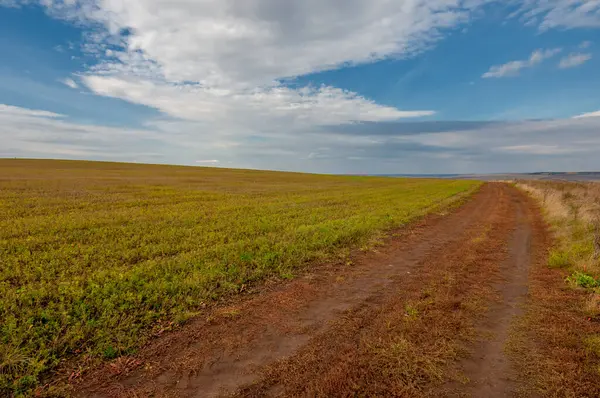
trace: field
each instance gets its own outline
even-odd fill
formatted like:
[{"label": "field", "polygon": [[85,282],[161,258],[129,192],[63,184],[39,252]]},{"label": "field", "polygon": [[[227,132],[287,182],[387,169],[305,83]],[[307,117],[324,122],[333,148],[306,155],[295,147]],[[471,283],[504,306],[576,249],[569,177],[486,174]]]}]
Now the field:
[{"label": "field", "polygon": [[134,353],[151,338],[194,317],[202,308],[224,297],[238,293],[267,278],[290,279],[305,268],[327,261],[349,261],[350,249],[372,247],[387,231],[402,226],[430,212],[442,209],[474,191],[481,183],[471,181],[427,180],[333,176],[186,167],[64,161],[0,160],[0,365],[0,394],[26,394],[66,360],[85,362],[94,358],[110,359]]},{"label": "field", "polygon": [[450,210],[432,213],[396,231],[371,250],[351,253],[351,267],[340,261],[320,262],[293,279],[214,307],[177,329],[158,337],[134,353],[76,375],[71,386],[77,396],[120,397],[171,396],[181,397],[350,396],[454,397],[459,396],[490,397],[518,396],[529,397],[600,397],[600,319],[586,312],[586,300],[594,293],[573,280],[574,269],[551,267],[554,251],[561,250],[560,229],[547,227],[542,214],[549,215],[548,201],[537,201],[509,183],[488,183]]},{"label": "field", "polygon": [[192,167],[43,160],[0,160],[0,396],[72,396],[125,397],[166,396],[459,396],[600,396],[600,184],[584,182],[529,181],[511,183],[322,175]]}]

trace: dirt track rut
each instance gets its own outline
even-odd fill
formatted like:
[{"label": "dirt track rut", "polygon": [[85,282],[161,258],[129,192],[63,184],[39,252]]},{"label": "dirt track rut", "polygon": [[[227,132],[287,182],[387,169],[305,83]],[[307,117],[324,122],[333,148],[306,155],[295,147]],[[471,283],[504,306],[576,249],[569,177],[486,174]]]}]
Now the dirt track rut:
[{"label": "dirt track rut", "polygon": [[528,201],[512,187],[502,184],[487,184],[463,206],[447,215],[433,215],[398,233],[376,252],[355,255],[353,265],[325,265],[290,283],[264,288],[261,293],[240,299],[228,307],[215,309],[180,330],[157,339],[133,358],[124,358],[88,374],[76,386],[76,395],[102,397],[137,396],[210,397],[223,395],[252,396],[369,396],[378,395],[401,396],[509,396],[515,387],[511,366],[503,352],[511,320],[519,314],[521,301],[527,290],[527,269],[529,261],[529,241],[536,236],[530,226]]},{"label": "dirt track rut", "polygon": [[508,245],[508,256],[501,266],[501,272],[494,286],[498,299],[490,307],[485,317],[479,324],[479,329],[485,337],[476,344],[472,356],[461,362],[471,383],[464,389],[475,397],[505,397],[515,395],[517,388],[517,375],[505,353],[505,346],[510,337],[510,327],[515,318],[523,314],[523,306],[527,295],[529,267],[531,262],[531,246],[532,234],[531,221],[528,217],[526,203],[513,192],[515,211],[516,226]]}]

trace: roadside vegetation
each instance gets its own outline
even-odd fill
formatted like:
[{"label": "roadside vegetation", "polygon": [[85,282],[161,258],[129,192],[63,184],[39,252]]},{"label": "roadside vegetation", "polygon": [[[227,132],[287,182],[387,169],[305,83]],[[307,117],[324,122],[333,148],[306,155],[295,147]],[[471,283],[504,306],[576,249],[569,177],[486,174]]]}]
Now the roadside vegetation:
[{"label": "roadside vegetation", "polygon": [[600,397],[600,194],[600,183],[587,183],[544,181],[517,182],[517,186],[529,193],[542,206],[545,218],[551,229],[550,250],[543,262],[533,266],[530,277],[530,296],[526,316],[516,325],[513,352],[521,367],[522,373],[536,394],[552,396]]},{"label": "roadside vegetation", "polygon": [[344,176],[327,176],[242,170],[66,161],[0,160],[0,355],[0,395],[29,394],[52,371],[68,360],[84,364],[130,354],[151,338],[184,322],[210,303],[247,289],[264,278],[291,278],[305,266],[347,257],[351,248],[365,248],[377,241],[388,230],[401,226],[429,212],[440,211],[474,191],[480,185],[477,181],[421,180]]},{"label": "roadside vegetation", "polygon": [[[519,185],[542,203],[547,220],[551,223],[553,235],[556,239],[555,245],[549,254],[548,261],[548,267],[567,270],[571,274],[565,279],[571,286],[588,289],[594,302],[600,302],[600,183],[551,182],[529,181]],[[590,316],[600,316],[600,308],[591,309]]]}]

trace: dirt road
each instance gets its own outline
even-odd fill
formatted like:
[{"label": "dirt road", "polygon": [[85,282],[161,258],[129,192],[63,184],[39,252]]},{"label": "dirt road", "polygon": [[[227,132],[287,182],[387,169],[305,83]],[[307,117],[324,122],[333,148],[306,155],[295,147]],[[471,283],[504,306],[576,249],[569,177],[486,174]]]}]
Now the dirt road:
[{"label": "dirt road", "polygon": [[463,396],[492,397],[511,396],[519,387],[519,378],[503,350],[510,337],[510,325],[521,313],[521,305],[527,293],[528,268],[532,258],[541,252],[544,232],[530,201],[508,184],[487,184],[463,206],[449,214],[430,216],[409,228],[399,231],[375,252],[354,254],[352,264],[324,265],[291,282],[264,287],[260,293],[246,296],[229,306],[214,309],[182,329],[157,339],[134,358],[123,358],[87,375],[75,385],[76,395],[88,397],[139,396],[199,397],[230,396],[252,397],[265,396]]}]

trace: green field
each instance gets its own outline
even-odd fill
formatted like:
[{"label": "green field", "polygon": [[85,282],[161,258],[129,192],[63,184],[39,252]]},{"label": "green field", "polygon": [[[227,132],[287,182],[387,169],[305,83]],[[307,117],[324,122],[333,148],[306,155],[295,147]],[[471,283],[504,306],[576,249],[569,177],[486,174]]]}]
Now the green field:
[{"label": "green field", "polygon": [[68,358],[110,358],[131,353],[151,336],[153,330],[168,322],[178,323],[190,318],[206,303],[241,290],[243,286],[269,277],[290,278],[304,267],[348,254],[349,248],[367,245],[388,229],[400,226],[428,212],[445,207],[477,188],[480,183],[469,181],[427,180],[319,175],[205,168],[66,161],[0,160],[0,360],[0,394],[26,392],[39,383],[42,376]]}]

